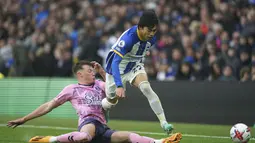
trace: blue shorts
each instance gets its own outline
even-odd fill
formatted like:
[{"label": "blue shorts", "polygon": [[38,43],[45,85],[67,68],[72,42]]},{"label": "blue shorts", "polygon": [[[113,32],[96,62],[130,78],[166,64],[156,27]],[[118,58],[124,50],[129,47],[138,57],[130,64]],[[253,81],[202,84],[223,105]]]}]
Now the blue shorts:
[{"label": "blue shorts", "polygon": [[78,131],[80,131],[83,126],[87,124],[94,124],[96,129],[95,132],[95,136],[91,141],[90,143],[111,143],[111,138],[112,134],[116,131],[110,129],[107,125],[103,124],[97,120],[92,118],[87,118],[89,119],[86,119],[82,122],[78,128]]}]

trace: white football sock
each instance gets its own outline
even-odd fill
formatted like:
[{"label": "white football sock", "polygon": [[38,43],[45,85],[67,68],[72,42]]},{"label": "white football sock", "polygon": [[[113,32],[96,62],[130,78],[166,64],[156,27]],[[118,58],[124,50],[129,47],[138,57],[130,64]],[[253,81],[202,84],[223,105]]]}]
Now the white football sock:
[{"label": "white football sock", "polygon": [[148,81],[144,81],[139,84],[139,88],[141,91],[147,98],[152,109],[157,116],[160,122],[161,126],[162,126],[166,123],[167,123],[163,108],[162,107],[159,97],[157,95],[152,89],[149,82]]},{"label": "white football sock", "polygon": [[49,141],[51,143],[57,143],[57,137],[53,136],[52,136]]},{"label": "white football sock", "polygon": [[163,143],[163,139],[159,139],[161,140],[155,140],[154,139],[155,143]]}]

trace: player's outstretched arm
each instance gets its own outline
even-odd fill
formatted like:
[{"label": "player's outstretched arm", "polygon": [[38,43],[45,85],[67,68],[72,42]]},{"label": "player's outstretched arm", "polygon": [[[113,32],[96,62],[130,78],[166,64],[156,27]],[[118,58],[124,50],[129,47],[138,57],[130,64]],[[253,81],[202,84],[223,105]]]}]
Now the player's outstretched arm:
[{"label": "player's outstretched arm", "polygon": [[14,120],[8,122],[7,126],[10,127],[14,128],[25,123],[26,122],[33,119],[44,115],[48,113],[54,109],[55,108],[59,106],[60,104],[53,99],[53,100],[50,101],[43,104],[36,109],[34,111],[27,115],[21,118]]}]

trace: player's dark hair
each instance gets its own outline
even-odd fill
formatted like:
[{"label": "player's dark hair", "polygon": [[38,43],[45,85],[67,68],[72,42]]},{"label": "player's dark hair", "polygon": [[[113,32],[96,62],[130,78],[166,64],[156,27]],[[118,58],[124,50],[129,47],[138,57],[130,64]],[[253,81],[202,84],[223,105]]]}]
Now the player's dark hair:
[{"label": "player's dark hair", "polygon": [[152,10],[146,10],[146,12],[145,10],[140,18],[138,25],[138,27],[146,27],[153,28],[156,24],[157,26],[159,22],[158,17],[154,11]]},{"label": "player's dark hair", "polygon": [[83,67],[84,65],[93,66],[89,61],[82,60],[80,61],[75,64],[74,65],[72,69],[74,75],[75,74],[80,70],[84,68]]}]

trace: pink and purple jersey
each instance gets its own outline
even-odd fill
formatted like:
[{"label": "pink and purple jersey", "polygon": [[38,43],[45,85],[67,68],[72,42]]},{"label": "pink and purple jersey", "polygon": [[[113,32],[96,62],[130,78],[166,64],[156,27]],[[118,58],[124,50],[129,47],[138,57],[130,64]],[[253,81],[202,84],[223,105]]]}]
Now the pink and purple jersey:
[{"label": "pink and purple jersey", "polygon": [[83,121],[85,119],[90,118],[94,118],[101,122],[101,123],[106,124],[106,120],[105,119],[101,102],[106,96],[105,95],[105,83],[101,81],[97,80],[96,80],[94,84],[92,85],[72,84],[65,87],[59,94],[59,95],[54,98],[54,100],[61,104],[66,103],[64,102],[70,101],[72,105],[79,117],[79,121],[78,124],[80,125]]}]

